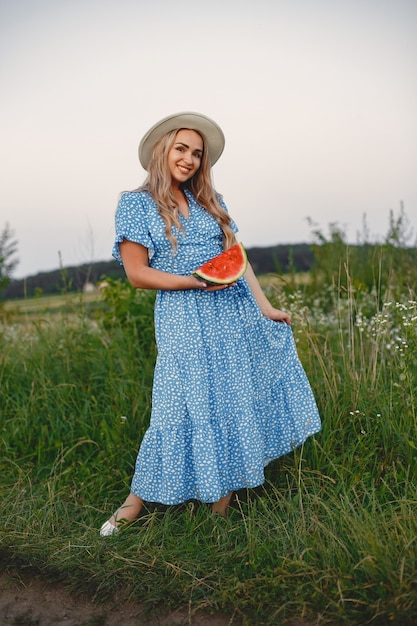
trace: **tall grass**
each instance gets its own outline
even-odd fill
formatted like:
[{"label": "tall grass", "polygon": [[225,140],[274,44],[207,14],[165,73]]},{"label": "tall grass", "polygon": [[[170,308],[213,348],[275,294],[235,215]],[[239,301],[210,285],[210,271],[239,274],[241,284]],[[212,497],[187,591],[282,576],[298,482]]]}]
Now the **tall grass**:
[{"label": "tall grass", "polygon": [[188,606],[190,620],[197,609],[228,612],[232,623],[283,624],[296,617],[324,624],[414,624],[417,620],[416,538],[417,534],[417,435],[416,406],[417,374],[417,305],[414,293],[402,285],[396,290],[382,279],[369,289],[358,288],[349,259],[342,258],[343,273],[333,272],[332,280],[298,287],[270,288],[270,297],[292,311],[299,353],[313,387],[323,420],[323,431],[297,451],[267,466],[265,487],[237,493],[228,520],[212,517],[207,506],[192,502],[179,507],[149,506],[138,520],[116,536],[105,540],[98,538],[98,528],[128,491],[138,445],[149,419],[155,350],[152,338],[153,294],[134,290],[121,281],[111,281],[102,303],[91,308],[76,300],[61,312],[10,318],[2,324],[0,338],[1,433],[0,488],[0,553],[3,563],[35,568],[46,576],[64,581],[71,589],[107,599],[117,594],[140,600],[148,612]]}]

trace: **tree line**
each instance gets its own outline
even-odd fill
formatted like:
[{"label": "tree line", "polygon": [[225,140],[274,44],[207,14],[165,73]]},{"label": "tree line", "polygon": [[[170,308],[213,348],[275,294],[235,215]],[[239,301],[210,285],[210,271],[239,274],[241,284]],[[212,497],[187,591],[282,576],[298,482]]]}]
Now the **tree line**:
[{"label": "tree line", "polygon": [[[347,293],[352,289],[377,293],[379,300],[384,294],[391,294],[402,287],[417,284],[417,242],[410,221],[401,203],[399,213],[390,212],[387,233],[380,241],[370,235],[365,215],[362,232],[357,234],[357,244],[348,243],[345,230],[338,223],[330,223],[326,233],[311,222],[313,243],[287,244],[265,247],[253,247],[247,249],[249,260],[258,275],[271,273],[284,274],[306,272],[310,273],[309,287],[316,290],[319,284],[337,284],[341,292]],[[0,300],[81,291],[89,284],[95,285],[106,278],[117,280],[125,277],[124,271],[115,260],[102,261],[43,272],[18,280],[12,280],[12,274],[17,264],[17,243],[8,224],[0,234]]]},{"label": "tree line", "polygon": [[[108,260],[57,269],[52,271],[43,272],[21,279],[9,279],[1,291],[0,298],[4,300],[9,299],[46,295],[82,291],[88,283],[95,285],[105,278],[116,279],[126,277],[123,268],[114,260]],[[312,268],[313,256],[310,244],[279,245],[268,247],[256,247],[247,249],[249,260],[257,274],[276,273],[286,273],[290,271],[307,271]]]}]

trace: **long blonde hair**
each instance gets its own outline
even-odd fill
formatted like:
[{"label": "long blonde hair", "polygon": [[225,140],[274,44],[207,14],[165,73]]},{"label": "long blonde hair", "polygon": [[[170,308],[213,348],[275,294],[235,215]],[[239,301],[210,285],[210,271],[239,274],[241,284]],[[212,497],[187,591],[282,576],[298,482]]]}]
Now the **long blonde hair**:
[{"label": "long blonde hair", "polygon": [[[173,225],[179,230],[183,229],[179,217],[179,209],[172,192],[171,177],[167,164],[168,154],[174,144],[178,130],[174,130],[162,137],[154,146],[149,166],[148,175],[143,186],[136,191],[146,191],[151,194],[158,207],[159,212],[166,225],[165,233],[175,252],[178,242],[172,231]],[[218,195],[212,185],[210,166],[205,138],[201,135],[203,142],[203,150],[200,167],[193,177],[181,185],[181,189],[189,189],[199,204],[216,219],[224,234],[224,249],[228,249],[236,242],[234,232],[230,226],[231,218],[220,204]]]}]

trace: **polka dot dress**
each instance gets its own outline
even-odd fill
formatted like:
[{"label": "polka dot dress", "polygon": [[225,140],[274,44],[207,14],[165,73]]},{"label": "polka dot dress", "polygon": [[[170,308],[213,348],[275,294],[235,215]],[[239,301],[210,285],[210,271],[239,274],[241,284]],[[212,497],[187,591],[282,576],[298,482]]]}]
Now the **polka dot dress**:
[{"label": "polka dot dress", "polygon": [[[154,376],[151,421],[140,446],[131,491],[145,501],[175,505],[191,499],[214,503],[232,490],[261,485],[264,480],[264,468],[270,461],[288,453],[321,428],[320,419],[310,386],[297,355],[291,327],[263,317],[246,281],[243,277],[233,288],[210,293],[203,290],[158,291],[155,306],[155,328],[158,353]],[[125,239],[139,243],[148,248],[151,267],[175,274],[189,275],[200,265],[222,251],[222,232],[216,221],[186,192],[189,205],[189,219],[181,217],[182,229],[173,231],[178,240],[178,250],[174,255],[165,233],[165,225],[151,196],[145,192],[128,192],[121,196],[116,216],[116,240],[112,255],[122,264],[118,244]]]}]

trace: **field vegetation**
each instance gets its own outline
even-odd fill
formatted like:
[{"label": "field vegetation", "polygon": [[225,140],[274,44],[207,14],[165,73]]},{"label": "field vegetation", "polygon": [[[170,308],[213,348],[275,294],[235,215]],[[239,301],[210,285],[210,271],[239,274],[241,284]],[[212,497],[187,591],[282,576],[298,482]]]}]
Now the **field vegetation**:
[{"label": "field vegetation", "polygon": [[328,236],[317,230],[313,270],[301,278],[294,272],[262,278],[270,299],[291,312],[299,353],[315,393],[323,422],[323,431],[297,451],[267,466],[264,487],[237,493],[227,520],[211,516],[207,506],[192,502],[179,507],[150,506],[139,519],[112,538],[100,539],[98,529],[128,490],[138,446],[149,421],[154,352],[152,317],[154,293],[132,289],[124,280],[111,280],[99,298],[65,293],[53,305],[41,298],[4,305],[0,333],[0,520],[0,556],[3,564],[28,568],[102,601],[121,595],[143,602],[144,611],[164,613],[177,607],[230,614],[231,623],[284,624],[295,618],[321,624],[360,625],[417,624],[417,414],[417,261],[415,248],[409,247],[407,220],[403,212],[390,219],[389,232],[381,245],[349,247],[340,228],[331,225]]}]

